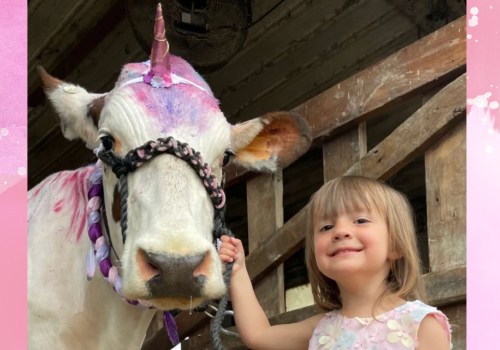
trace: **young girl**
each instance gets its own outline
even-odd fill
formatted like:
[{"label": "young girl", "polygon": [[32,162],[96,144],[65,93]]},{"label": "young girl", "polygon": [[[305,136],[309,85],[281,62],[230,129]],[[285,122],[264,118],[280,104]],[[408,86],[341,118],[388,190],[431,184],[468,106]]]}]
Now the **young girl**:
[{"label": "young girl", "polygon": [[314,299],[322,313],[297,323],[271,326],[255,295],[245,264],[245,254],[240,240],[223,235],[219,252],[220,258],[225,262],[234,261],[230,290],[236,325],[244,343],[252,349],[349,349],[372,350],[390,349],[449,350],[451,346],[451,333],[447,318],[443,313],[421,301],[425,299],[411,206],[403,195],[381,182],[363,177],[348,176],[337,178],[327,183],[312,197],[309,207],[310,228],[306,235],[306,261]]}]

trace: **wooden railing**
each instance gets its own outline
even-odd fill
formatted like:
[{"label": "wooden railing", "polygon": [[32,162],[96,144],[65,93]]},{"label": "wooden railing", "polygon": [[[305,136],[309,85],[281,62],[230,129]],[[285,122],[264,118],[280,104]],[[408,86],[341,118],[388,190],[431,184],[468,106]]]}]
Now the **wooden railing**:
[{"label": "wooden railing", "polygon": [[[431,303],[448,312],[454,333],[454,349],[465,349],[465,145],[466,57],[465,18],[460,18],[309,100],[294,109],[308,120],[314,137],[314,147],[323,147],[324,182],[343,174],[356,174],[387,180],[417,158],[424,160],[429,272],[424,276]],[[307,207],[303,208],[283,224],[283,181],[279,173],[247,179],[248,227],[249,252],[246,265],[260,301],[273,323],[285,323],[300,320],[315,313],[312,306],[284,313],[284,290],[282,264],[289,257],[303,247]],[[384,113],[397,107],[401,102],[415,96],[424,96],[425,102],[377,145],[367,151],[367,124],[370,120],[383,117]],[[191,337],[183,342],[182,349],[209,349],[210,343],[207,331],[208,318],[203,314],[182,312],[176,318],[181,338]],[[171,348],[163,329],[160,330],[143,345],[144,350]],[[245,349],[237,339],[222,336],[228,349]],[[244,173],[233,170],[229,175],[229,185],[242,180]]]}]

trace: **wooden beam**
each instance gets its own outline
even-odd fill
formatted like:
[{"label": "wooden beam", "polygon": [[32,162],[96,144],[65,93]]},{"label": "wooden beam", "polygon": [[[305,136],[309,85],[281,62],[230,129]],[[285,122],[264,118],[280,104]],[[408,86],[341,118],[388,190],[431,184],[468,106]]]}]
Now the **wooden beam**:
[{"label": "wooden beam", "polygon": [[442,140],[433,146],[426,152],[425,157],[426,198],[427,206],[427,227],[429,247],[429,259],[430,271],[440,271],[465,264],[466,260],[466,142],[466,131],[465,120],[461,124],[444,136]]},{"label": "wooden beam", "polygon": [[260,33],[256,36],[250,32],[248,41],[236,56],[221,69],[213,73],[207,75],[207,79],[211,84],[212,89],[218,93],[219,98],[227,93],[236,89],[241,82],[247,80],[253,73],[261,71],[267,65],[271,65],[276,58],[282,55],[292,43],[300,41],[324,25],[324,21],[318,20],[318,17],[327,16],[331,18],[336,11],[341,11],[345,4],[333,3],[329,0],[321,0],[307,4],[302,1],[290,0],[277,8],[281,13],[281,18],[277,19],[274,24],[262,30],[259,26],[252,28]]},{"label": "wooden beam", "polygon": [[[449,320],[450,325],[452,334],[453,349],[460,350],[466,350],[466,342],[467,316],[466,318],[467,310],[467,305],[465,301],[458,303],[444,306],[444,305],[440,307],[440,310],[445,313]],[[475,327],[472,324],[471,327]]]},{"label": "wooden beam", "polygon": [[442,135],[458,123],[465,115],[466,76],[463,74],[436,94],[386,138],[370,151],[367,156],[351,167],[345,174],[362,175],[385,180],[396,173],[418,155],[435,143]]},{"label": "wooden beam", "polygon": [[429,303],[439,307],[445,305],[451,304],[456,302],[465,301],[466,297],[466,269],[465,265],[464,265],[438,272],[432,272],[424,275],[424,281],[426,288]]},{"label": "wooden beam", "polygon": [[[41,16],[34,16],[34,12],[38,11],[51,14],[52,22],[58,23],[50,33],[42,29],[40,32],[38,30],[30,31],[29,42],[30,50],[28,60],[28,94],[31,94],[39,85],[39,80],[36,71],[37,64],[43,64],[50,72],[67,56],[70,51],[74,49],[84,36],[101,23],[106,14],[118,3],[118,0],[81,0],[75,3],[70,3],[74,6],[68,7],[65,1],[55,1],[40,2],[39,6],[30,6],[30,18],[36,18],[40,19]],[[60,35],[62,32],[66,32],[64,36]],[[79,18],[79,21],[75,21],[74,18]],[[41,23],[40,28],[45,27]]]},{"label": "wooden beam", "polygon": [[461,17],[431,34],[406,47],[376,64],[358,73],[308,101],[299,107],[311,126],[314,139],[330,136],[348,126],[367,119],[390,104],[424,89],[429,89],[440,84],[440,80],[452,73],[465,70],[466,56],[465,17]]},{"label": "wooden beam", "polygon": [[[465,71],[466,55],[465,16],[456,20],[377,63],[327,90],[323,93],[292,109],[307,119],[312,130],[314,142],[319,143],[323,138],[335,135],[346,129],[376,116],[391,105],[397,104],[401,100],[422,92],[431,90],[449,80],[450,75]],[[237,182],[237,178],[247,175],[245,170],[231,168],[226,179],[229,184]]]},{"label": "wooden beam", "polygon": [[366,123],[364,122],[358,126],[341,134],[337,135],[331,140],[323,144],[323,163],[324,181],[325,183],[332,179],[345,173],[352,165],[360,160],[367,152],[367,146]]},{"label": "wooden beam", "polygon": [[[345,127],[367,119],[381,109],[385,105],[395,103],[400,99],[413,93],[415,89],[423,90],[432,88],[437,84],[445,80],[447,75],[458,70],[464,70],[465,64],[465,18],[463,17],[434,32],[435,33],[414,43],[383,60],[295,108],[299,112],[305,116],[311,126],[316,143],[321,138],[335,134]],[[30,174],[30,186],[40,181],[47,175],[57,170],[61,170],[61,166],[55,168],[53,159],[29,154],[30,169],[39,169],[35,162],[43,162],[46,170],[37,174]],[[228,173],[227,181],[228,185],[237,181],[237,177],[246,175],[246,171],[234,169]],[[363,94],[370,96],[364,100],[359,100]],[[83,148],[81,145],[78,153],[82,153]],[[52,120],[52,129],[56,129]],[[76,146],[71,146],[74,153]],[[68,144],[59,147],[69,147]],[[31,137],[31,124],[30,126],[30,141]]]},{"label": "wooden beam", "polygon": [[[304,95],[309,93],[313,96],[359,70],[418,39],[415,26],[384,0],[354,1],[348,6],[341,2],[328,2],[323,13],[316,15],[315,25],[322,24],[313,32],[303,35],[302,31],[292,30],[293,34],[285,33],[291,42],[282,48],[278,39],[272,43],[284,51],[269,63],[261,62],[267,60],[267,51],[259,48],[260,60],[256,60],[259,69],[255,71],[244,79],[239,79],[227,87],[219,95],[224,111],[231,119],[240,121],[259,114],[267,110],[281,109],[291,104],[295,105],[307,99]],[[399,42],[399,47],[391,45],[395,42]],[[334,4],[338,4],[340,9],[336,10]],[[402,42],[398,41],[402,37],[407,38]],[[293,18],[288,22],[293,25]],[[306,89],[301,87],[311,87]]]},{"label": "wooden beam", "polygon": [[[248,251],[250,253],[261,245],[266,240],[274,234],[276,230],[283,225],[283,184],[282,171],[279,171],[274,174],[263,174],[247,181],[248,241]],[[262,307],[268,317],[285,312],[285,293],[283,264],[281,264],[271,271],[258,283],[254,285],[256,295]]]}]

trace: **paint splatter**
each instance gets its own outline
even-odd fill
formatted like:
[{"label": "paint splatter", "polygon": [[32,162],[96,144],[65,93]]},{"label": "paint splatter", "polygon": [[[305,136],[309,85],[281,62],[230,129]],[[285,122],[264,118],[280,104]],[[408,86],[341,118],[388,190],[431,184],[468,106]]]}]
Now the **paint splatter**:
[{"label": "paint splatter", "polygon": [[[492,92],[489,91],[481,95],[477,95],[476,97],[467,99],[467,105],[475,107],[482,110],[485,115],[489,116],[490,121],[492,124],[492,130],[496,131],[496,132],[500,133],[500,115],[492,113],[499,108],[499,102],[495,100],[496,101],[488,101],[492,96]],[[483,124],[486,122],[483,120]]]},{"label": "paint splatter", "polygon": [[26,144],[27,137],[26,126],[10,125],[2,125],[0,128],[0,162],[2,165],[0,168],[0,194],[26,177],[27,173],[26,165],[27,161]]},{"label": "paint splatter", "polygon": [[472,7],[470,10],[470,12],[472,15],[468,22],[470,27],[476,27],[478,24],[478,17],[479,9],[476,7]]},{"label": "paint splatter", "polygon": [[57,213],[59,213],[60,212],[62,208],[63,200],[58,200],[60,201],[57,201],[54,205],[53,211]]}]

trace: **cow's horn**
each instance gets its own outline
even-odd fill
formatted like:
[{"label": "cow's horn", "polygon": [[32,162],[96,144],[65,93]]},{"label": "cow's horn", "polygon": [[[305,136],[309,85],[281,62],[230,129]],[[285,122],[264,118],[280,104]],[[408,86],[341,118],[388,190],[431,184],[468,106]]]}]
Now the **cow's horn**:
[{"label": "cow's horn", "polygon": [[62,82],[62,81],[54,77],[47,73],[47,72],[43,67],[39,65],[37,68],[39,74],[42,81],[42,85],[45,92],[47,93],[52,91],[56,89]]}]

